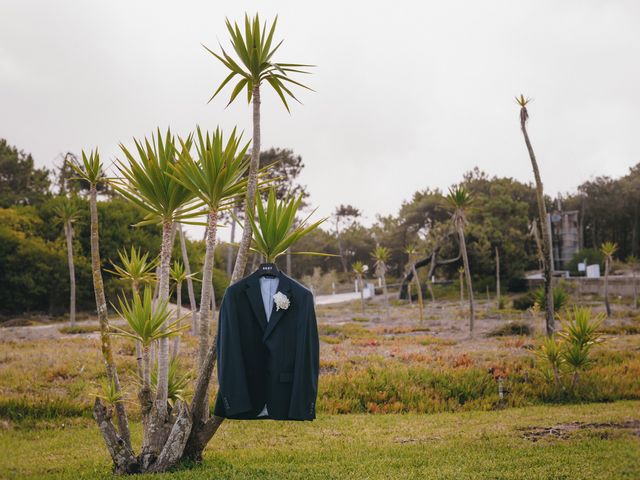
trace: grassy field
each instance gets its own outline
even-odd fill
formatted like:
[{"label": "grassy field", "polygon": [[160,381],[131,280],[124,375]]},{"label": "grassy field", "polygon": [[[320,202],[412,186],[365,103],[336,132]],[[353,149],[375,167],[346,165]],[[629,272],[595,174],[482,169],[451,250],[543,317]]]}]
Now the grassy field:
[{"label": "grassy field", "polygon": [[[385,318],[379,301],[369,304],[363,317],[357,302],[317,308],[322,352],[317,421],[310,423],[282,422],[225,422],[206,452],[204,465],[177,471],[174,478],[348,478],[593,479],[640,478],[640,319],[628,305],[615,304],[614,315],[605,325],[605,342],[594,350],[594,360],[576,388],[551,385],[540,372],[539,361],[533,353],[541,341],[542,319],[528,312],[495,309],[492,303],[479,301],[476,336],[469,339],[465,312],[455,301],[444,300],[427,306],[424,324],[418,322],[416,307],[394,301],[390,320]],[[71,330],[60,324],[0,329],[0,478],[109,478],[110,461],[91,415],[92,397],[99,392],[104,375],[97,334],[90,320]],[[134,349],[130,341],[116,338],[114,344],[135,435],[139,438]],[[196,338],[184,337],[182,370],[189,370],[195,358]],[[527,335],[513,335],[515,322],[526,327]],[[504,398],[499,397],[499,384],[504,387]]]},{"label": "grassy field", "polygon": [[[460,479],[640,479],[640,402],[627,401],[608,404],[592,404],[576,406],[533,407],[487,412],[446,413],[429,415],[321,415],[315,422],[226,421],[206,452],[204,464],[165,475],[135,478],[216,479],[404,479],[409,478]],[[13,428],[0,431],[0,479],[43,478],[84,479],[110,478],[110,462],[97,429],[89,419],[59,420],[34,428]],[[636,424],[623,423],[636,418]]]}]

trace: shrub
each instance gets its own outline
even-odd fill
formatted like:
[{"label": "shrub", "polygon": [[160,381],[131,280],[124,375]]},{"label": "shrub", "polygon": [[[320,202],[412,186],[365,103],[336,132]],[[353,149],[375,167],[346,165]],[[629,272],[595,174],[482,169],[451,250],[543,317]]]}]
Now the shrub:
[{"label": "shrub", "polygon": [[83,334],[96,332],[100,330],[99,325],[76,325],[74,326],[66,326],[59,328],[60,333],[67,334]]},{"label": "shrub", "polygon": [[[558,287],[553,288],[553,299],[554,311],[557,312],[561,311],[563,307],[567,304],[569,297],[565,290],[561,287],[557,286]],[[544,310],[546,307],[546,301],[544,293],[544,288],[540,287],[533,292],[534,304],[538,305],[541,310]]]},{"label": "shrub", "polygon": [[[601,333],[600,328],[605,318],[603,314],[598,315],[592,319],[591,309],[584,307],[575,307],[561,317],[562,329],[556,335],[546,338],[537,352],[544,362],[541,367],[543,375],[549,382],[553,381],[556,387],[563,390],[569,389],[574,390],[580,380],[580,373],[590,367],[594,361],[591,352],[592,347],[601,341]],[[571,380],[568,388],[565,381],[565,374],[570,374]]]},{"label": "shrub", "polygon": [[491,337],[507,336],[524,335],[531,335],[531,329],[529,325],[523,322],[519,322],[509,322],[501,326],[495,328],[486,334]]},{"label": "shrub", "polygon": [[524,295],[517,297],[513,298],[513,308],[517,310],[521,310],[525,311],[533,307],[535,302],[535,301],[531,292]]}]

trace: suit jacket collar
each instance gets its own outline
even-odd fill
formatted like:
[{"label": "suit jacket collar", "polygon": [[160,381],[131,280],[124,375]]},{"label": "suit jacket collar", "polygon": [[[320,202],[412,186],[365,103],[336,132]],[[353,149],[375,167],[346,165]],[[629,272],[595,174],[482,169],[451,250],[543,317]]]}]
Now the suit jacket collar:
[{"label": "suit jacket collar", "polygon": [[[275,302],[268,322],[264,310],[259,280],[260,276],[257,270],[246,278],[246,292],[254,317],[261,327],[263,331],[263,342],[269,336],[276,326],[287,310],[276,310]],[[278,275],[279,280],[277,292],[281,292],[291,299],[291,279],[279,270]]]}]

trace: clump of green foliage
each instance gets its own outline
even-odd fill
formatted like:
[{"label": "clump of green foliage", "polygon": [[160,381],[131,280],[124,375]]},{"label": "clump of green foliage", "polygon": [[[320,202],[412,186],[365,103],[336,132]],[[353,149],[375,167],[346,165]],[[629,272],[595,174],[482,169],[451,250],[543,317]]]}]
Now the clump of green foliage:
[{"label": "clump of green foliage", "polygon": [[[565,290],[561,287],[553,287],[553,297],[554,311],[559,312],[565,307],[569,300],[569,296]],[[546,307],[546,299],[544,294],[544,290],[541,286],[533,292],[534,304],[538,306],[543,311]]]},{"label": "clump of green foliage", "polygon": [[[594,363],[591,348],[602,341],[600,329],[605,317],[601,314],[593,318],[591,309],[584,307],[575,307],[561,316],[562,328],[556,335],[546,338],[536,353],[542,360],[540,367],[543,375],[549,383],[553,383],[560,393],[567,390],[575,390],[580,380],[580,374]],[[567,377],[571,378],[567,382]]]},{"label": "clump of green foliage", "polygon": [[603,265],[604,258],[600,250],[596,248],[583,248],[577,252],[569,262],[567,268],[570,272],[572,276],[583,276],[586,272],[578,272],[578,264],[584,262],[585,260],[588,265],[596,264]]},{"label": "clump of green foliage", "polygon": [[508,336],[525,335],[532,335],[531,327],[527,323],[518,321],[512,321],[514,322],[509,322],[501,326],[495,328],[486,334],[487,336],[492,337]]}]

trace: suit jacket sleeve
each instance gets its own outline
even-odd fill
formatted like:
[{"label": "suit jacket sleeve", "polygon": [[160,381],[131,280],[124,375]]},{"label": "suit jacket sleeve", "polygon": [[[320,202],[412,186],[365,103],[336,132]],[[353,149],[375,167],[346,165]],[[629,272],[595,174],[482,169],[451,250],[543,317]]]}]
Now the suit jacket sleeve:
[{"label": "suit jacket sleeve", "polygon": [[319,366],[319,341],[316,316],[314,306],[313,297],[310,292],[306,297],[306,303],[298,330],[296,350],[296,362],[294,370],[294,381],[289,416],[293,418],[306,419],[310,420],[315,418],[316,402],[318,388]]},{"label": "suit jacket sleeve", "polygon": [[234,415],[251,410],[252,407],[248,391],[244,361],[242,353],[235,300],[232,295],[226,293],[221,304],[218,326],[217,347],[218,375],[220,395],[227,415]]}]

